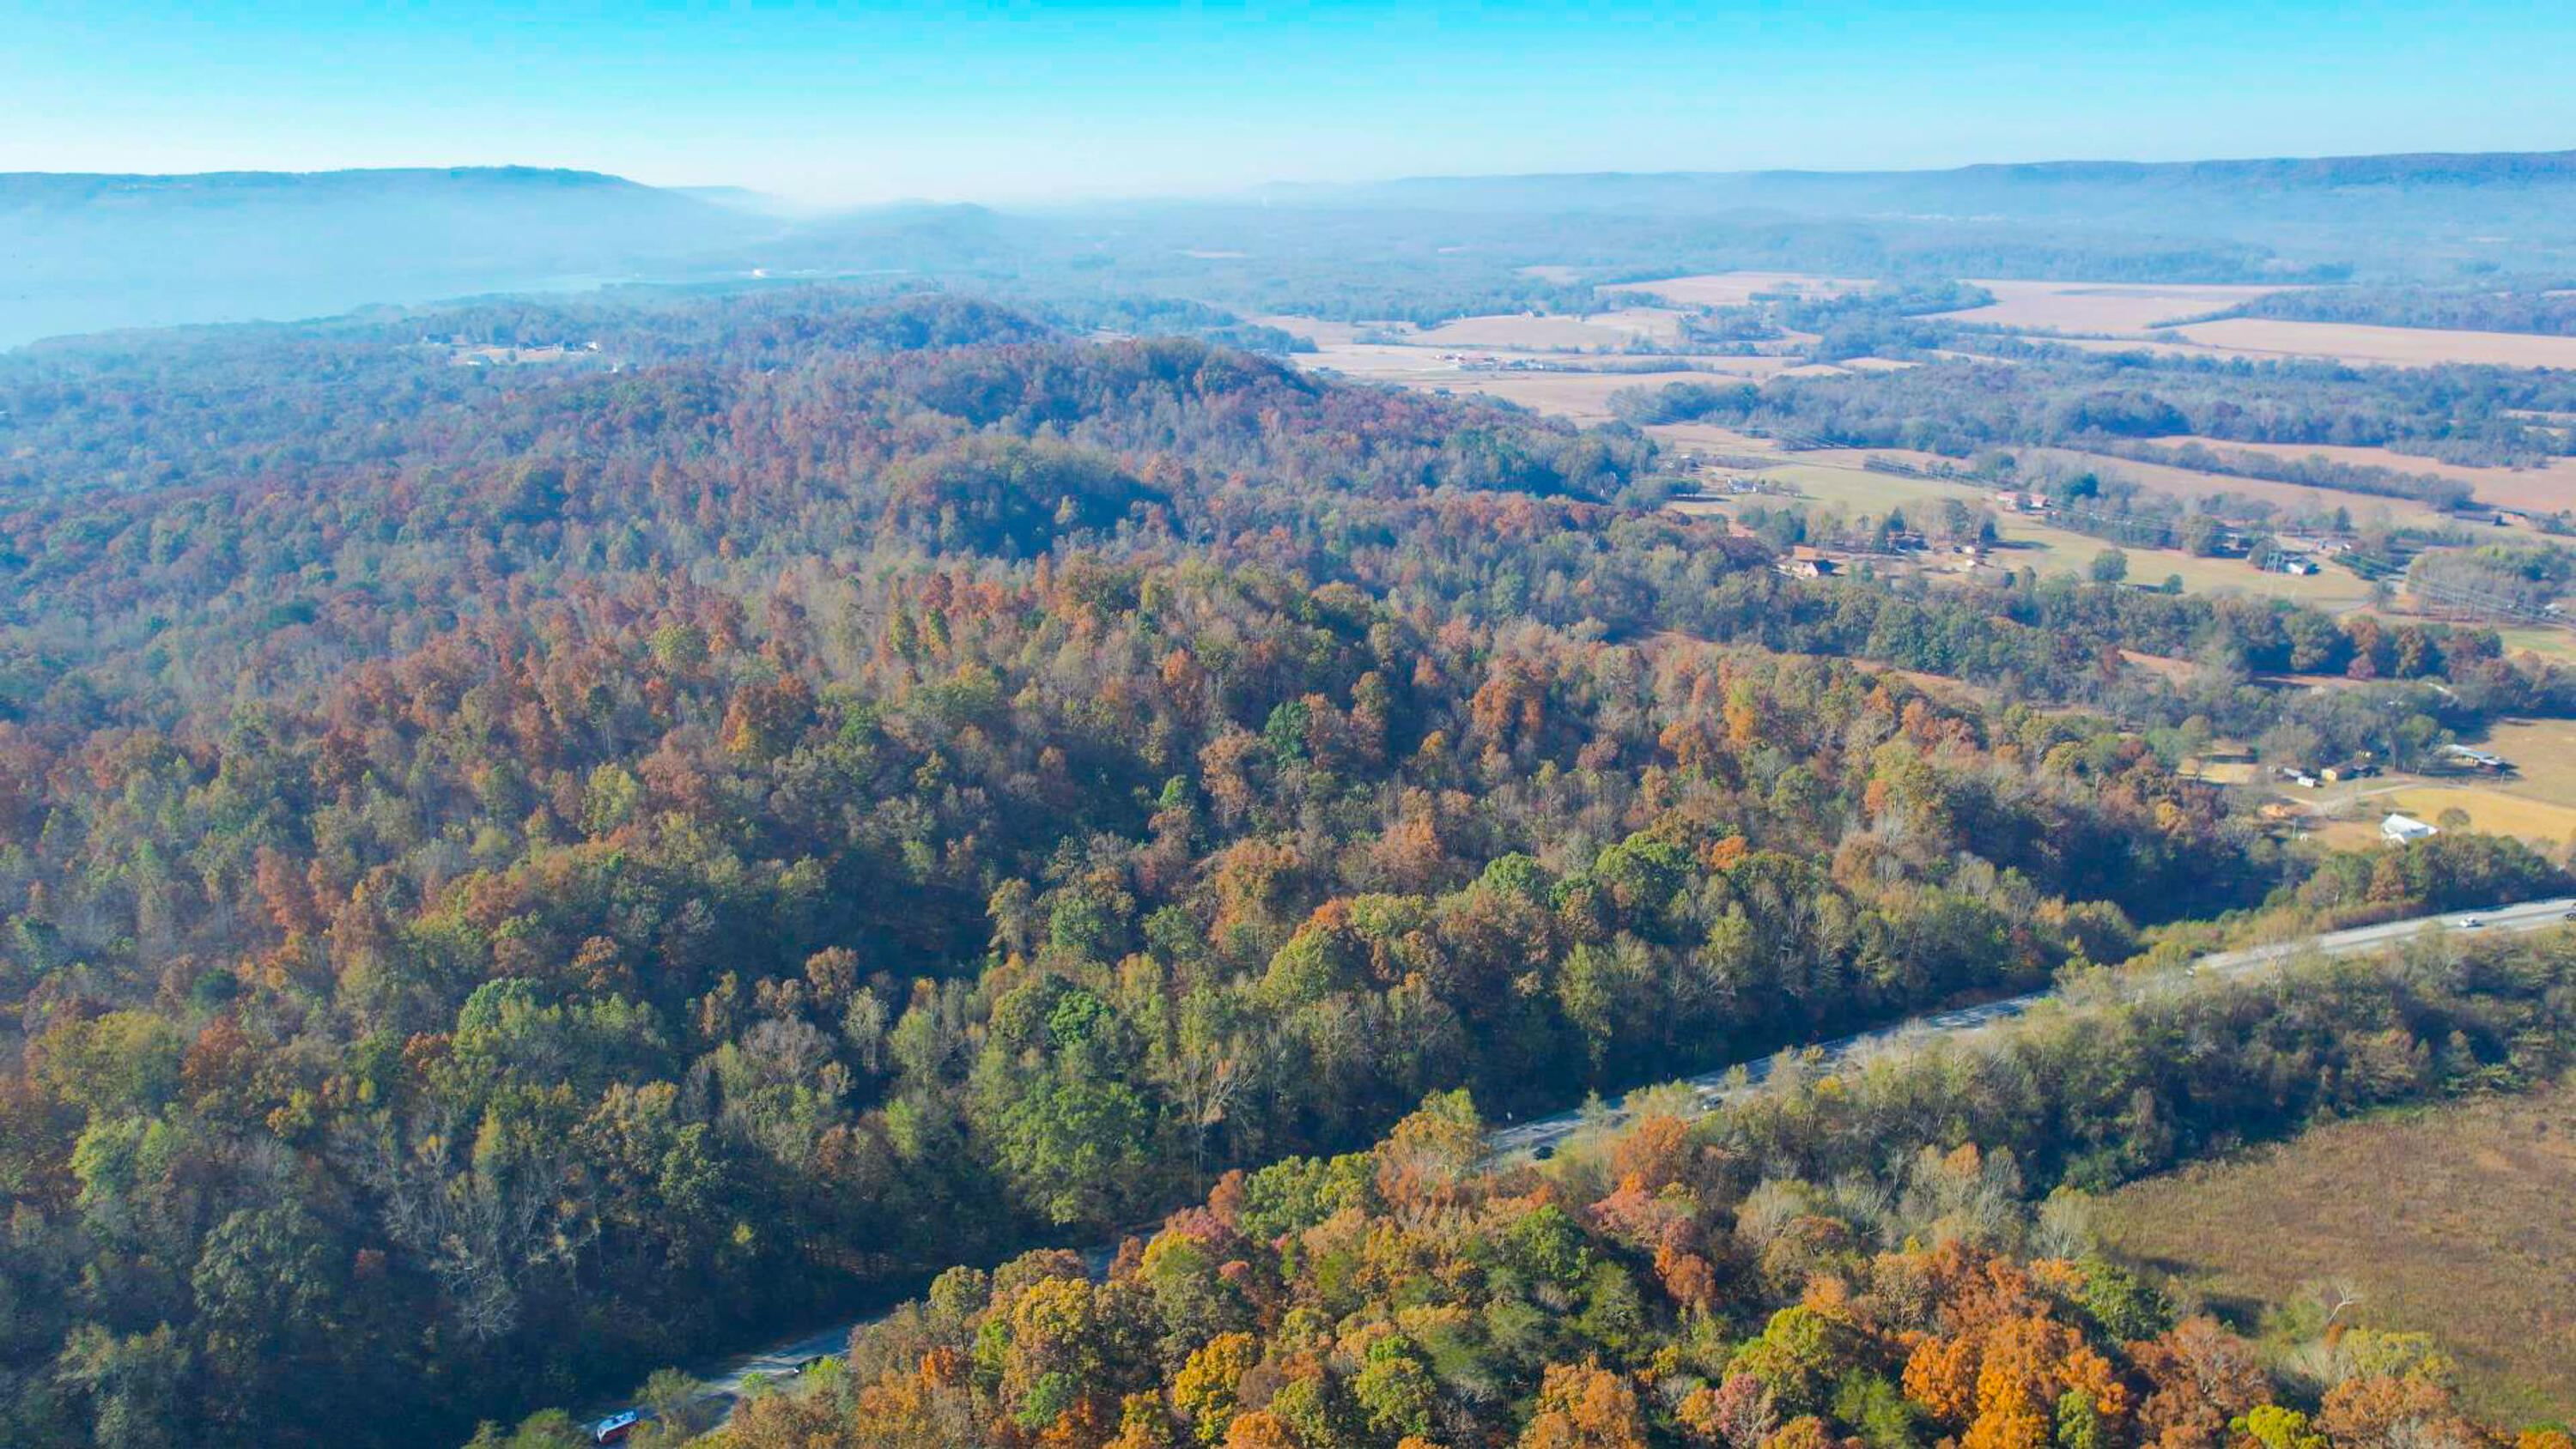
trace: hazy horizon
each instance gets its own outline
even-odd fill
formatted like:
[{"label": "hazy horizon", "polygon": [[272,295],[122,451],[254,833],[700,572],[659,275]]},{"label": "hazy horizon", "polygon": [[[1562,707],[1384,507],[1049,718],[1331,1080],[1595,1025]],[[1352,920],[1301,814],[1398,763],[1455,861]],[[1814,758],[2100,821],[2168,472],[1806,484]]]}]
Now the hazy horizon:
[{"label": "hazy horizon", "polygon": [[1243,194],[1269,184],[1367,182],[1420,176],[1755,170],[1902,170],[2042,159],[2180,160],[2437,151],[2546,151],[2576,145],[2576,97],[2528,59],[2576,41],[2576,15],[2512,0],[2444,9],[2294,3],[2253,13],[2194,0],[2151,15],[2068,15],[2030,4],[1721,7],[1684,19],[1623,4],[1573,17],[1538,7],[1301,6],[1251,13],[1155,3],[960,9],[927,18],[891,7],[685,15],[561,7],[539,18],[460,4],[362,16],[304,7],[142,5],[76,16],[12,2],[0,82],[19,102],[0,138],[0,170],[133,173],[525,165],[600,171],[663,187],[740,186],[809,205],[959,200],[1014,204]]}]

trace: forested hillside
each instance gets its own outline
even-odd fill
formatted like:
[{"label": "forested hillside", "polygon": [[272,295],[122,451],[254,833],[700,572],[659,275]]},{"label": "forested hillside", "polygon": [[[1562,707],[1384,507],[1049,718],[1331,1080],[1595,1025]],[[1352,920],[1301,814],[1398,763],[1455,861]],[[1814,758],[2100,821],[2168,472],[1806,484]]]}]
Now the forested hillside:
[{"label": "forested hillside", "polygon": [[[2569,713],[2570,679],[2483,634],[2037,579],[1938,593],[1779,577],[1761,547],[1665,512],[1653,444],[1468,403],[1317,382],[1257,356],[1177,339],[1090,344],[981,303],[808,291],[633,309],[593,354],[516,367],[462,368],[416,334],[551,337],[604,320],[578,307],[39,348],[0,362],[0,1002],[0,1440],[15,1444],[415,1444],[666,1361],[728,1332],[882,1294],[947,1265],[1154,1217],[1238,1168],[1364,1146],[1430,1094],[1466,1088],[1484,1112],[1526,1111],[2133,954],[2142,926],[2264,901],[2382,917],[2563,885],[2528,849],[2462,837],[2329,865],[2285,851],[2179,772],[2179,741],[2274,710],[2224,673],[2192,695],[2123,667],[2122,648],[2397,681],[2294,705],[2303,728],[2418,747],[2497,712]],[[1928,689],[1904,670],[1969,678],[2015,703]],[[1980,1257],[1890,1270],[2017,1274]]]},{"label": "forested hillside", "polygon": [[[942,1444],[1082,1444],[1134,1449],[1505,1445],[1531,1449],[1793,1449],[1797,1446],[2297,1446],[2500,1445],[2456,1398],[2456,1366],[2424,1333],[2310,1320],[2294,1343],[2255,1343],[2095,1252],[2082,1190],[2305,1117],[2471,1086],[2546,1081],[2569,1057],[2571,954],[2563,941],[2482,954],[2440,980],[2343,968],[2135,1006],[2090,1008],[2024,1025],[1978,1048],[1891,1055],[1831,1077],[1783,1072],[1760,1096],[1703,1117],[1688,1092],[1646,1094],[1628,1121],[1541,1165],[1486,1162],[1472,1103],[1435,1096],[1369,1151],[1227,1175],[1205,1199],[1124,1245],[1100,1282],[1071,1254],[1031,1253],[989,1272],[953,1269],[796,1393],[756,1394],[715,1441],[729,1449],[923,1449]],[[510,1442],[540,1449],[564,1442],[539,1418]],[[2515,1441],[2525,1449],[2565,1449],[2565,1432],[2539,1427]]]}]

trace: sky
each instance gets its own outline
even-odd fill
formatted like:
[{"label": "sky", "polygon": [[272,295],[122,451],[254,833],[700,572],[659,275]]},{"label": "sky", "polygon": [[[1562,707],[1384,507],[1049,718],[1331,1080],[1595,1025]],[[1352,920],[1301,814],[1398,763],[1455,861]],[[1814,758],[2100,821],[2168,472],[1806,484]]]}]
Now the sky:
[{"label": "sky", "polygon": [[1561,171],[1911,168],[2039,159],[2179,159],[2424,150],[2552,150],[2576,147],[2575,6],[2566,0],[2318,3],[2314,0],[2155,0],[2117,4],[1741,3],[1180,5],[1167,3],[724,5],[82,3],[78,0],[0,0],[0,170],[151,172],[516,164],[598,169],[661,185],[735,184],[821,204],[916,198],[1013,202],[1236,192],[1266,182]]}]

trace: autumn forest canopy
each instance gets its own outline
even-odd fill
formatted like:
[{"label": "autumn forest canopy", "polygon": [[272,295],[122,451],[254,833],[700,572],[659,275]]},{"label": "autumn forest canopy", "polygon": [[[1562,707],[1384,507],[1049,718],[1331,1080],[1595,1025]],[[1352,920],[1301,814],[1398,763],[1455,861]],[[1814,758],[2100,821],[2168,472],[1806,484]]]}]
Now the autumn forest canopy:
[{"label": "autumn forest canopy", "polygon": [[[754,1446],[1612,1446],[2302,1449],[2512,1442],[2461,1405],[2439,1344],[2382,1330],[2324,1336],[2303,1378],[2097,1251],[2079,1196],[2334,1112],[2548,1080],[2576,1041],[2576,969],[2562,940],[2087,1010],[1990,1052],[1891,1061],[1848,1083],[1796,1076],[1708,1118],[1665,1094],[1546,1165],[1489,1160],[1484,1128],[1961,1003],[2187,960],[2253,920],[2300,933],[2567,893],[2564,857],[2467,829],[2363,851],[2290,841],[2185,766],[2217,736],[2415,763],[2495,720],[2576,718],[2576,676],[2485,629],[2012,570],[1965,584],[1783,576],[1766,541],[1669,510],[1676,460],[1633,421],[1584,428],[1499,404],[1325,380],[1218,337],[1099,337],[1067,310],[874,287],[797,287],[77,339],[0,355],[0,1443],[47,1445],[574,1444],[561,1414],[700,1353],[912,1297],[799,1392],[750,1400],[721,1442]],[[1956,451],[2075,435],[2307,436],[2332,374],[1982,357],[1825,392],[1793,381],[1622,406]],[[2370,443],[2530,448],[2519,413],[2564,405],[2564,382],[2426,373],[2344,425]],[[548,366],[460,367],[449,346],[600,344]],[[679,1440],[687,1399],[643,1435]]]}]

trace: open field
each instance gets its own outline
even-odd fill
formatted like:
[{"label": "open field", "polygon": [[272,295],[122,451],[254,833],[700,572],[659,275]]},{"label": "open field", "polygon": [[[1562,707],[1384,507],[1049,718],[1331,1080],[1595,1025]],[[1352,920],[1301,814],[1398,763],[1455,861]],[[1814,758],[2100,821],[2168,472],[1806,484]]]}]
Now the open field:
[{"label": "open field", "polygon": [[2556,791],[2519,782],[2450,775],[2432,776],[2399,773],[2341,789],[2331,786],[2315,791],[2282,787],[2275,794],[2307,817],[2306,824],[2326,846],[2339,849],[2368,849],[2384,843],[2378,824],[2389,813],[2401,813],[2432,823],[2446,810],[2456,808],[2469,815],[2472,830],[2516,838],[2551,853],[2565,846],[2576,832],[2576,808],[2539,797]]},{"label": "open field", "polygon": [[[2400,772],[2312,790],[2269,781],[2276,797],[2308,815],[2307,825],[2329,846],[2366,849],[2381,842],[2377,824],[2388,812],[2402,812],[2430,822],[2451,807],[2467,812],[2475,829],[2517,837],[2552,852],[2566,845],[2576,830],[2576,721],[2540,719],[2499,722],[2467,743],[2510,759],[2517,768],[2511,775],[2491,776],[2445,769],[2437,773]],[[2327,688],[2341,681],[2322,681]]]},{"label": "open field", "polygon": [[2543,719],[2494,723],[2475,745],[2515,762],[2517,774],[2498,783],[2503,790],[2576,810],[2576,721]]},{"label": "open field", "polygon": [[1610,309],[1583,317],[1540,314],[1506,314],[1460,318],[1432,328],[1405,333],[1408,341],[1435,348],[1488,347],[1533,350],[1616,347],[1641,337],[1657,343],[1670,343],[1679,337],[1679,312],[1656,308]]},{"label": "open field", "polygon": [[1306,337],[1325,347],[1353,342],[1360,332],[1381,330],[1395,324],[1328,320],[1309,316],[1286,314],[1266,314],[1248,318],[1251,323],[1276,328]]},{"label": "open field", "polygon": [[[2188,592],[2229,591],[2294,599],[2332,612],[2357,607],[2368,599],[2368,585],[2340,570],[2302,577],[2260,571],[2243,559],[2198,558],[2179,551],[2128,547],[2130,581],[2151,584],[2179,573]],[[1762,476],[1793,485],[1806,500],[1858,514],[1881,514],[1891,505],[1928,511],[1949,498],[1980,505],[1984,490],[1947,482],[1867,472],[1851,467],[1793,461]],[[2094,556],[2112,544],[2093,537],[2037,523],[2018,515],[1997,515],[1997,529],[2006,546],[1996,552],[1995,563],[2008,569],[2028,565],[2046,573],[2062,570],[2084,573]],[[1788,455],[1799,461],[1813,455]]]},{"label": "open field", "polygon": [[[1292,361],[1303,368],[1330,368],[1355,378],[1417,389],[1491,396],[1580,422],[1595,423],[1611,419],[1607,399],[1621,389],[1683,381],[1720,382],[1730,379],[1758,381],[1794,368],[1796,359],[1776,357],[1677,357],[1669,370],[1642,372],[1584,370],[1584,362],[1564,358],[1561,370],[1522,372],[1469,370],[1442,360],[1430,346],[1322,341],[1318,352],[1293,356]],[[1274,318],[1269,323],[1296,329],[1297,318]]]},{"label": "open field", "polygon": [[2348,1281],[2363,1295],[2359,1319],[2373,1326],[2434,1333],[2462,1365],[2465,1391],[2478,1410],[2510,1424],[2576,1415],[2576,1213],[2576,1086],[2563,1084],[2542,1091],[2324,1125],[2272,1148],[2132,1184],[2102,1200],[2096,1220],[2116,1253],[2158,1267],[2220,1309],[2249,1318],[2256,1304],[2287,1301],[2321,1279]]},{"label": "open field", "polygon": [[1717,424],[1696,422],[1654,425],[1646,430],[1667,446],[1680,450],[1699,449],[1731,454],[1776,454],[1782,463],[1813,454],[1798,455],[1781,452],[1775,440],[1750,436]]},{"label": "open field", "polygon": [[2081,282],[1980,280],[1973,283],[1996,296],[1993,304],[1942,315],[1947,320],[2074,333],[2138,333],[2169,321],[2220,310],[2281,289],[2276,287],[2178,284],[2106,284]]},{"label": "open field", "polygon": [[[2241,498],[2262,499],[2290,512],[2347,510],[2358,524],[2376,521],[2427,527],[2456,525],[2456,520],[2442,511],[2406,500],[2332,490],[2149,463],[2061,448],[2021,449],[2023,455],[2126,478],[2148,489],[2189,500],[2225,494]],[[1924,467],[1958,466],[1961,460],[1904,449],[1821,449],[1794,454],[1798,460],[1828,461],[1857,468],[1870,456],[1896,459]],[[1764,440],[1747,440],[1737,448],[1772,446]],[[2189,439],[2169,439],[2175,446]]]},{"label": "open field", "polygon": [[1606,284],[1600,290],[1611,292],[1635,292],[1659,296],[1682,306],[1737,306],[1749,303],[1756,293],[1800,291],[1818,295],[1832,295],[1864,290],[1872,284],[1866,280],[1781,272],[1742,271],[1671,278],[1659,281]]},{"label": "open field", "polygon": [[[1367,343],[1323,337],[1333,326],[1284,315],[1263,321],[1318,337],[1320,352],[1298,355],[1297,363],[1414,389],[1489,396],[1583,423],[1609,421],[1611,397],[1625,388],[1827,372],[1778,357],[1702,357],[1666,372],[1471,371],[1442,360],[1428,343]],[[1873,453],[1929,466],[1949,461],[1900,449],[1779,452],[1773,443],[1706,424],[1675,424],[1648,430],[1670,447],[1780,456],[1783,464],[1772,475],[1794,483],[1808,499],[1857,513],[1929,505],[1953,498],[1981,507],[1984,489],[1971,485],[1866,472],[1859,465]],[[2057,449],[2041,449],[2039,455],[2123,475],[2151,488],[2189,499],[2224,493],[2267,500],[2292,511],[2347,509],[2356,521],[2434,527],[2451,522],[2437,511],[2407,501],[2192,470]],[[2199,558],[2177,550],[2130,548],[2132,582],[2153,583],[2172,573],[2192,592],[2234,591],[2290,599],[2339,613],[2368,602],[2368,585],[2339,569],[2302,577],[2258,571],[2244,560]],[[2082,572],[2106,542],[2013,515],[2001,515],[1997,527],[2010,546],[1996,557],[1999,566]],[[2428,462],[2422,471],[2464,472],[2496,484],[2481,493],[2510,491],[2512,479],[2535,491],[2552,485],[2560,470],[2442,469]],[[2349,461],[2405,467],[2404,456],[2369,448],[2277,449],[2285,454],[2320,452]],[[2515,645],[2576,655],[2576,638],[2560,631],[2530,630]],[[1565,318],[1464,319],[1449,328],[1478,323],[1544,323]],[[2564,460],[2571,493],[2576,493],[2576,460]],[[1861,358],[1850,366],[1888,365]],[[1427,340],[1444,329],[1413,335]]]},{"label": "open field", "polygon": [[[2025,450],[2030,454],[2131,479],[2149,489],[2189,500],[2222,494],[2263,499],[2294,513],[2346,509],[2358,524],[2382,519],[2390,523],[2426,527],[2451,526],[2457,522],[2446,513],[2408,500],[2188,469],[2066,449],[2044,448]],[[2377,454],[2383,449],[2307,450],[2284,448],[2263,450],[2298,456],[2317,451]],[[2178,438],[2157,440],[2171,447],[2195,440]],[[2213,443],[2212,447],[2239,446]]]},{"label": "open field", "polygon": [[2507,835],[2553,848],[2564,845],[2576,832],[2576,809],[2548,803],[2484,782],[2467,785],[2428,785],[2397,790],[2372,802],[2379,810],[2400,812],[2432,822],[2445,810],[2456,808],[2468,814],[2473,829],[2490,834]]},{"label": "open field", "polygon": [[[2235,442],[2179,435],[2153,439],[2159,445],[2176,447],[2195,442],[2216,450],[2238,450],[2294,459],[2319,454],[2333,461],[2457,479],[2471,484],[2481,502],[2508,507],[2546,511],[2576,507],[2576,458],[2552,458],[2539,468],[2517,469],[2458,465],[2378,447]],[[2336,493],[2337,498],[2368,497]]]},{"label": "open field", "polygon": [[2524,367],[2576,367],[2576,338],[2506,333],[2242,318],[2171,327],[2163,325],[2217,311],[2285,288],[2186,284],[2109,284],[2055,281],[1977,280],[1998,299],[1993,304],[1940,315],[1950,320],[2029,330],[2037,341],[2061,333],[2076,346],[2098,351],[2147,350],[2163,354],[2255,358],[2305,357],[2331,359],[2361,365],[2410,366],[2463,363]]},{"label": "open field", "polygon": [[2514,367],[2576,367],[2576,338],[2502,333],[2241,318],[2176,329],[2173,336],[2250,357],[2322,357],[2360,364],[2427,366],[2445,363],[2489,364]]},{"label": "open field", "polygon": [[[2560,347],[2531,348],[2524,343],[2569,344],[2576,339],[2484,332],[2380,327],[2255,319],[2232,319],[2170,331],[2115,337],[2064,337],[2033,331],[2023,339],[2104,354],[2139,353],[2163,356],[2258,360],[2301,358],[2332,360],[2354,365],[2414,367],[2450,363],[2478,363],[2523,367],[2576,367]],[[2266,332],[2273,329],[2317,329],[2303,332]]]},{"label": "open field", "polygon": [[1396,344],[1432,349],[1485,348],[1535,352],[1558,352],[1569,349],[1616,348],[1640,337],[1666,344],[1678,338],[1679,311],[1665,308],[1609,308],[1580,317],[1557,314],[1508,313],[1459,318],[1425,329],[1404,321],[1344,322],[1292,314],[1272,314],[1253,317],[1250,321],[1308,337],[1324,348],[1356,344],[1363,333],[1397,340]]},{"label": "open field", "polygon": [[1633,386],[1659,386],[1669,382],[1721,380],[1704,373],[1619,374],[1563,372],[1535,373],[1452,372],[1419,374],[1387,379],[1412,388],[1436,388],[1503,399],[1546,413],[1590,424],[1612,420],[1609,399],[1618,392]]},{"label": "open field", "polygon": [[2538,626],[2512,626],[2498,629],[2498,633],[2507,649],[2528,651],[2569,664],[2576,664],[2576,632],[2566,628]]}]

